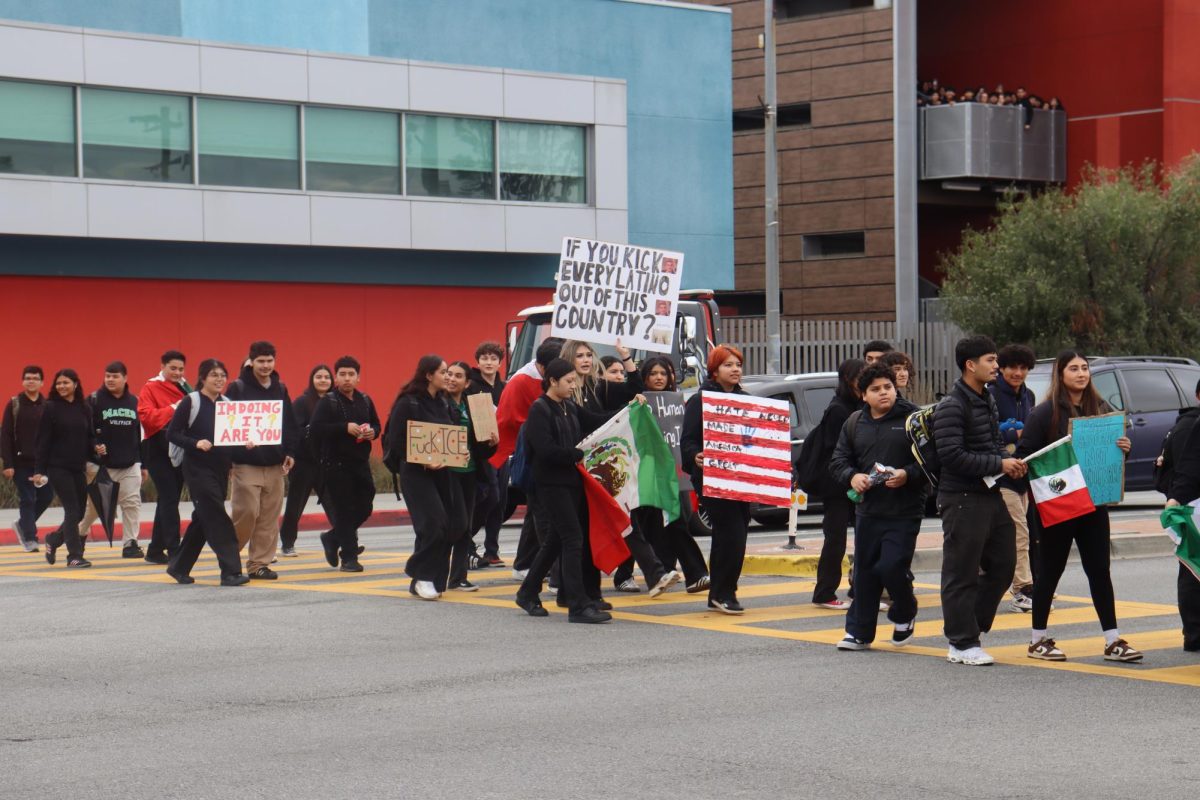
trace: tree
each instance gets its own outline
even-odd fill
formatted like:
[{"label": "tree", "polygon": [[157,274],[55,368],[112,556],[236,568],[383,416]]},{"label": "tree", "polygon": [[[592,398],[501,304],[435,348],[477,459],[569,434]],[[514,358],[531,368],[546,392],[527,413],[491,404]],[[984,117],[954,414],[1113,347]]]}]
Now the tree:
[{"label": "tree", "polygon": [[1046,356],[1068,346],[1090,355],[1146,354],[1193,355],[1200,350],[1200,316],[1195,310],[1200,294],[1200,156],[1194,155],[1159,183],[1154,164],[1114,171],[1088,170],[1083,183],[1071,192],[1056,188],[1029,197],[1005,196],[991,231],[966,231],[960,249],[943,260],[942,268],[946,275],[942,294],[950,318],[963,329],[989,335],[999,342],[1026,342]]}]

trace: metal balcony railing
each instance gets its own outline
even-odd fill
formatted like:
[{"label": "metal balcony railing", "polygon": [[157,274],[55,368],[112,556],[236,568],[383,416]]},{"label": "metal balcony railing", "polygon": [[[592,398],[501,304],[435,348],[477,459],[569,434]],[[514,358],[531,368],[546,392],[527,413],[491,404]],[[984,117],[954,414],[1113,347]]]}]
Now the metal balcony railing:
[{"label": "metal balcony railing", "polygon": [[1026,110],[1020,107],[983,105],[978,103],[961,103],[951,106],[927,107],[919,109],[919,172],[922,180],[965,179],[1051,183],[1064,183],[1066,175],[1066,114],[1061,111],[1033,110],[1029,129],[1025,129]]}]

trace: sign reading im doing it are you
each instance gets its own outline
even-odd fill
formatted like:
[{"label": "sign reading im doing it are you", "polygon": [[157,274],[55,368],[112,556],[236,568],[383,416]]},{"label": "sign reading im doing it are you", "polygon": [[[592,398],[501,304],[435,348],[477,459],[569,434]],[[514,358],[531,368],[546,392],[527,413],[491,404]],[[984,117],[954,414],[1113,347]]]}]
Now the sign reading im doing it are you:
[{"label": "sign reading im doing it are you", "polygon": [[214,439],[214,446],[277,445],[282,444],[283,404],[281,400],[262,401],[220,401],[216,403]]},{"label": "sign reading im doing it are you", "polygon": [[554,301],[552,336],[610,345],[620,343],[630,348],[671,353],[684,259],[683,253],[566,236],[563,241]]}]

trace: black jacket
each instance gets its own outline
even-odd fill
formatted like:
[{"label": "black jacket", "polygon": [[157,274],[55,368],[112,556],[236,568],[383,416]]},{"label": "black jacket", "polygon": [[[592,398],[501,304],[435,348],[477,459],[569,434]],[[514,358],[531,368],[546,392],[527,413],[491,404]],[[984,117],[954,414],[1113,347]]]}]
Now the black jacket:
[{"label": "black jacket", "polygon": [[102,444],[106,447],[107,455],[98,459],[102,465],[116,469],[129,468],[140,461],[141,434],[137,408],[138,398],[127,389],[120,397],[116,397],[104,387],[91,394],[91,405],[93,425],[97,445]]},{"label": "black jacket", "polygon": [[184,449],[184,463],[187,467],[208,469],[220,475],[226,475],[231,467],[232,447],[212,447],[206,452],[198,449],[197,444],[202,440],[215,441],[216,402],[199,391],[200,407],[193,422],[189,422],[192,406],[192,393],[187,393],[177,406],[166,431],[168,442]]},{"label": "black jacket", "polygon": [[356,462],[367,463],[370,457],[372,440],[359,440],[348,433],[347,428],[348,423],[369,424],[376,433],[376,438],[380,438],[382,434],[379,418],[373,403],[367,395],[355,390],[352,397],[348,398],[340,391],[335,389],[327,393],[316,405],[310,425],[311,431],[318,439],[321,455],[321,463],[325,465],[337,465]]},{"label": "black jacket", "polygon": [[1167,461],[1173,465],[1173,476],[1168,498],[1174,499],[1182,504],[1188,504],[1200,496],[1200,427],[1196,424],[1200,417],[1200,408],[1192,408],[1181,413],[1174,426],[1167,441],[1169,454],[1164,454]]},{"label": "black jacket", "polygon": [[258,466],[273,466],[282,464],[286,456],[294,456],[298,440],[298,431],[288,390],[277,373],[273,372],[268,387],[263,387],[254,374],[252,365],[243,368],[240,378],[228,386],[226,394],[230,400],[238,401],[242,400],[249,401],[274,400],[282,401],[282,445],[264,445],[249,449],[242,447],[231,448],[233,463]]},{"label": "black jacket", "polygon": [[[35,464],[36,440],[41,418],[47,402],[45,398],[39,394],[36,400],[30,400],[23,392],[5,403],[0,431],[0,456],[5,468],[33,468]],[[14,401],[17,409],[14,420]]]},{"label": "black jacket", "polygon": [[78,393],[74,402],[68,403],[57,400],[48,400],[43,411],[36,437],[35,473],[45,475],[48,467],[83,472],[87,462],[94,457],[94,432],[89,404]]},{"label": "black jacket", "polygon": [[923,518],[927,485],[921,467],[914,461],[909,440],[905,430],[905,419],[918,408],[907,400],[899,400],[881,419],[874,419],[868,408],[863,408],[854,426],[854,435],[852,441],[848,421],[841,429],[830,463],[830,474],[841,492],[847,490],[854,473],[870,473],[872,466],[877,463],[906,470],[906,484],[898,489],[876,486],[867,491],[857,509],[858,515],[912,519]]},{"label": "black jacket", "polygon": [[595,394],[603,410],[619,410],[633,400],[636,395],[642,392],[643,387],[640,375],[636,372],[630,373],[626,372],[626,382],[620,383],[604,380],[598,381],[595,388]]},{"label": "black jacket", "polygon": [[[850,415],[856,411],[865,409],[864,403],[856,397],[845,397],[840,393],[834,395],[824,411],[816,429],[809,436],[820,435],[819,441],[828,449],[821,454],[822,460],[831,458],[845,424]],[[832,478],[831,473],[825,472],[831,480],[825,480],[810,490],[813,494],[823,497],[832,494],[845,494],[848,485],[842,486]]]},{"label": "black jacket", "polygon": [[581,407],[572,400],[557,402],[543,394],[532,405],[524,427],[525,442],[530,452],[534,482],[539,488],[545,486],[560,486],[575,487],[580,485],[581,477],[574,466],[584,457],[584,451],[578,447],[579,442],[614,415],[610,413],[597,413]]},{"label": "black jacket", "polygon": [[989,492],[983,478],[1000,473],[1002,460],[1007,456],[998,428],[998,414],[994,399],[986,391],[981,394],[974,392],[960,379],[955,382],[950,392],[938,405],[934,413],[933,432],[940,464],[939,492]]},{"label": "black jacket", "polygon": [[318,464],[320,457],[319,444],[315,435],[308,429],[317,403],[322,398],[311,388],[307,390],[292,403],[292,414],[296,424],[298,441],[294,455],[295,459]]},{"label": "black jacket", "polygon": [[490,394],[494,405],[498,407],[501,395],[506,383],[497,373],[494,383],[490,385],[486,382],[478,368],[470,368],[468,375],[469,381],[465,394],[469,395],[486,392]]},{"label": "black jacket", "polygon": [[[689,471],[697,497],[702,496],[703,468],[695,463],[696,456],[703,453],[702,392],[725,393],[721,385],[714,380],[709,379],[700,385],[699,390],[686,402],[681,432],[680,450],[681,449],[682,468]],[[743,395],[749,394],[738,384],[730,394]]]},{"label": "black jacket", "polygon": [[413,421],[451,425],[460,425],[457,409],[452,406],[444,394],[432,396],[425,390],[399,395],[390,410],[386,431],[389,441],[384,445],[394,456],[397,463],[407,463],[408,442],[407,435],[408,422]]}]

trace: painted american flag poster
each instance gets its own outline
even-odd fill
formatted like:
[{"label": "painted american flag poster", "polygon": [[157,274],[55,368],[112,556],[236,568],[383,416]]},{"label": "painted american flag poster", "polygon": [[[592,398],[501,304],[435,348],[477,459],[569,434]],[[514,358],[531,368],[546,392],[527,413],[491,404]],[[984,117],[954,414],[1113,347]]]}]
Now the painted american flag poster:
[{"label": "painted american flag poster", "polygon": [[791,503],[792,473],[789,406],[786,400],[705,391],[702,395],[703,457],[703,496],[739,500],[787,508]]}]

